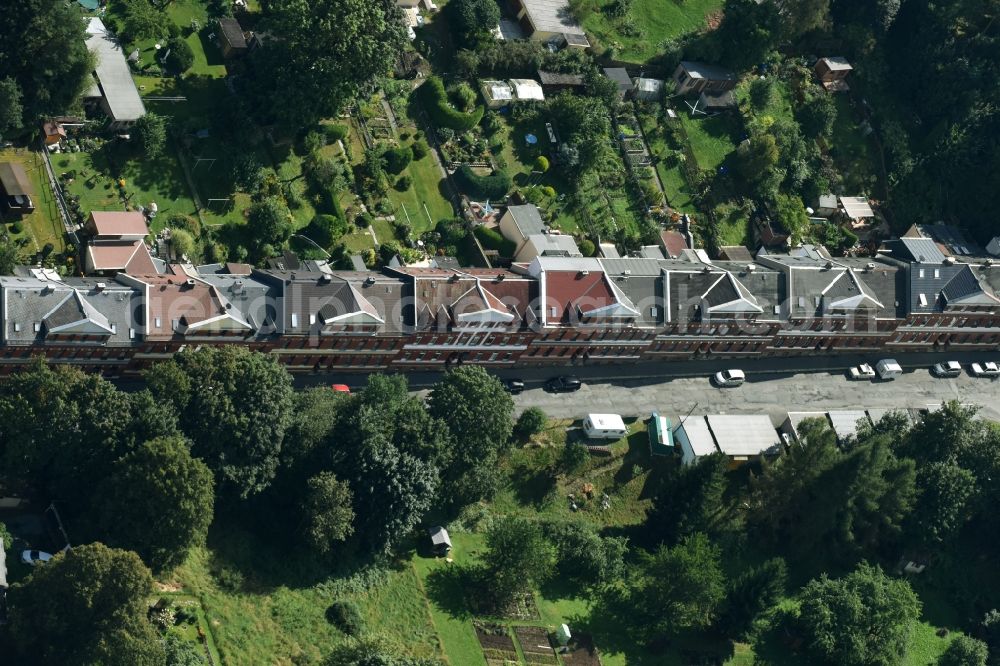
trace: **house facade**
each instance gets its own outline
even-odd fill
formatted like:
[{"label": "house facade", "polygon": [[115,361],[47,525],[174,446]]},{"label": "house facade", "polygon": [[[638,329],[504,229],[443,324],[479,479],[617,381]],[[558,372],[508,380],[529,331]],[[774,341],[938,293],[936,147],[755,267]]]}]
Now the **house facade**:
[{"label": "house facade", "polygon": [[1000,266],[953,236],[950,246],[918,232],[885,245],[875,258],[833,258],[822,247],[806,246],[781,253],[726,253],[737,260],[714,260],[701,250],[683,249],[676,258],[538,256],[505,269],[396,267],[375,271],[336,271],[319,261],[259,270],[244,264],[164,265],[162,272],[138,268],[107,277],[65,278],[45,269],[19,269],[22,275],[0,278],[1,335],[0,372],[16,371],[36,355],[121,377],[135,376],[145,368],[180,351],[207,345],[239,344],[274,356],[294,374],[383,370],[441,369],[469,363],[495,368],[616,364],[656,361],[961,350],[994,351],[1000,347]]}]

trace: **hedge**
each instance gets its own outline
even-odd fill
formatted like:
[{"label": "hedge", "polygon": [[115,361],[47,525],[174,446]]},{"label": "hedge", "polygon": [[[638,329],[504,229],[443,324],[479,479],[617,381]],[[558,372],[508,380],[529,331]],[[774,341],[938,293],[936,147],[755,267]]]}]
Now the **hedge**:
[{"label": "hedge", "polygon": [[493,174],[486,176],[477,175],[468,165],[463,165],[456,171],[455,176],[463,190],[469,194],[478,198],[495,200],[504,198],[512,184],[510,176],[501,170],[497,170]]},{"label": "hedge", "polygon": [[420,89],[422,96],[432,120],[438,127],[447,127],[458,132],[465,132],[477,126],[482,119],[485,109],[480,105],[468,113],[464,113],[452,107],[449,103],[443,82],[438,77],[429,77]]},{"label": "hedge", "polygon": [[338,124],[322,125],[323,132],[327,139],[328,143],[334,143],[347,137],[349,131],[347,126]]},{"label": "hedge", "polygon": [[474,232],[477,237],[484,248],[498,251],[502,257],[512,258],[517,248],[515,242],[505,239],[497,230],[480,225],[474,228]]}]

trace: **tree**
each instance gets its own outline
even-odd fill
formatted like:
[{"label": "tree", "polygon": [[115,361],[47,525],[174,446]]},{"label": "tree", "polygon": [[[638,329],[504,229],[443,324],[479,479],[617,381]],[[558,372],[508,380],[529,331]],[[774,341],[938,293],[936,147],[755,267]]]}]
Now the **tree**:
[{"label": "tree", "polygon": [[592,257],[596,252],[596,247],[593,241],[585,238],[578,243],[579,250],[583,256],[588,257]]},{"label": "tree", "polygon": [[347,222],[342,218],[337,216],[325,214],[317,214],[303,232],[304,235],[312,240],[322,247],[327,248],[331,247],[343,236],[347,233],[349,228]]},{"label": "tree", "polygon": [[817,94],[806,101],[800,108],[797,114],[798,121],[805,136],[811,139],[827,138],[831,136],[837,116],[837,109],[832,96],[827,94]]},{"label": "tree", "polygon": [[16,266],[24,264],[21,253],[17,245],[8,237],[0,242],[0,274],[5,275],[12,275]]},{"label": "tree", "polygon": [[784,23],[784,34],[790,38],[794,39],[808,32],[822,28],[829,22],[830,0],[779,0],[776,3]]},{"label": "tree", "polygon": [[545,428],[547,421],[547,417],[545,413],[541,408],[532,406],[526,409],[521,413],[517,420],[513,430],[515,436],[522,440],[527,440],[534,435],[539,433]]},{"label": "tree", "polygon": [[[149,643],[159,643],[146,618],[147,600],[153,589],[153,576],[136,554],[95,543],[76,547],[33,571],[31,576],[11,587],[8,594],[12,637],[25,656],[30,656],[31,663],[60,665],[70,663],[108,663],[101,658],[108,656],[109,642],[125,652],[120,652],[113,663],[156,664],[148,659]],[[164,662],[160,648],[159,663]]]},{"label": "tree", "polygon": [[939,657],[938,666],[986,666],[989,655],[987,645],[982,641],[963,635],[958,635],[950,644],[943,654]]},{"label": "tree", "polygon": [[555,547],[548,541],[539,525],[526,519],[513,516],[501,516],[494,520],[485,534],[486,550],[482,557],[483,564],[482,579],[498,608],[505,606],[521,594],[531,591],[550,577],[554,571],[557,553]]},{"label": "tree", "polygon": [[248,212],[248,224],[253,233],[254,242],[260,247],[266,244],[280,245],[290,238],[292,230],[290,219],[291,215],[284,201],[277,197],[268,197],[261,201],[253,203]]},{"label": "tree", "polygon": [[12,545],[13,541],[13,537],[4,523],[0,522],[0,543],[3,547],[6,553],[8,552]]},{"label": "tree", "polygon": [[776,198],[775,213],[775,218],[780,227],[786,231],[791,239],[796,242],[805,237],[808,231],[810,222],[802,200],[794,196],[781,194]]},{"label": "tree", "polygon": [[479,38],[489,35],[490,31],[500,23],[500,11],[498,3],[494,0],[456,0],[447,6],[450,20],[465,44],[474,44]]},{"label": "tree", "polygon": [[148,442],[118,461],[97,500],[100,526],[111,545],[135,550],[154,571],[165,571],[182,563],[191,547],[203,543],[213,517],[214,487],[212,475],[205,463],[192,457],[185,439],[176,437],[156,439]]},{"label": "tree", "polygon": [[329,554],[333,551],[335,544],[348,538],[353,532],[354,512],[351,505],[352,495],[347,484],[337,479],[333,473],[323,472],[308,480],[303,510],[305,523],[304,531],[306,538],[310,545],[323,555]]},{"label": "tree", "polygon": [[[20,121],[16,126],[24,126],[43,116],[64,114],[91,83],[94,60],[86,45],[86,25],[80,18],[78,8],[58,0],[25,0],[8,4],[0,14],[0,68],[5,78],[13,81],[20,94]],[[14,105],[7,102],[8,123],[16,111]],[[8,92],[13,89],[8,83],[0,92]]]},{"label": "tree", "polygon": [[660,547],[653,553],[640,553],[640,569],[634,579],[629,581],[631,607],[635,610],[638,634],[650,639],[665,633],[677,634],[686,630],[706,628],[712,621],[718,607],[725,595],[725,582],[720,562],[721,554],[719,548],[711,543],[705,534],[696,533],[685,538],[673,548]]},{"label": "tree", "polygon": [[355,531],[365,548],[375,553],[386,552],[414,527],[430,507],[440,483],[440,467],[446,460],[450,450],[450,432],[445,424],[431,416],[420,401],[408,393],[405,376],[370,375],[366,389],[344,404],[343,413],[332,436],[335,447],[325,449],[333,457],[332,468],[339,478],[348,482],[354,497]]},{"label": "tree", "polygon": [[197,247],[195,239],[189,231],[182,229],[174,229],[171,233],[170,241],[175,254],[178,258],[182,257],[186,257],[190,260],[196,259],[196,249]]},{"label": "tree", "polygon": [[179,74],[188,70],[193,66],[195,58],[194,53],[187,41],[180,37],[173,37],[167,43],[168,54],[165,60],[165,64],[168,69],[173,72]]},{"label": "tree", "polygon": [[579,585],[593,585],[610,582],[621,578],[625,572],[624,556],[627,550],[627,539],[616,537],[601,537],[593,526],[588,523],[550,520],[542,524],[543,533],[556,547],[556,572],[559,577]]},{"label": "tree", "polygon": [[752,137],[749,142],[741,143],[737,150],[737,169],[746,180],[752,183],[757,183],[764,179],[771,170],[777,165],[780,155],[775,139],[769,134],[759,134]]},{"label": "tree", "polygon": [[[202,347],[197,351],[185,351],[175,356],[177,366],[186,378],[189,389],[181,387],[185,393],[172,398],[183,401],[178,408],[182,429],[194,441],[192,453],[203,459],[216,476],[218,486],[244,499],[265,489],[275,475],[284,434],[291,420],[292,397],[291,378],[273,356],[250,351],[242,346]],[[153,381],[149,388],[158,399],[169,399],[170,386],[161,386],[161,381]],[[168,364],[163,372],[169,375],[175,374]]]},{"label": "tree", "polygon": [[168,633],[163,640],[166,657],[166,666],[208,666],[203,652],[201,648],[193,642],[185,639],[174,633]]},{"label": "tree", "polygon": [[723,11],[723,21],[714,34],[715,42],[722,56],[722,62],[739,70],[745,70],[763,62],[776,45],[781,29],[781,19],[774,3],[758,3],[754,0],[726,0]]},{"label": "tree", "polygon": [[147,112],[135,122],[134,128],[145,155],[150,158],[155,158],[161,155],[166,144],[167,134],[167,122],[164,117],[151,112]]},{"label": "tree", "polygon": [[848,666],[890,665],[899,663],[905,653],[911,628],[920,616],[921,603],[906,581],[887,577],[879,567],[863,563],[854,572],[840,579],[831,579],[824,575],[809,582],[803,589],[798,625],[806,637],[808,651],[822,662]]},{"label": "tree", "polygon": [[335,117],[358,93],[361,87],[390,71],[397,56],[407,43],[403,23],[393,0],[290,0],[282,3],[271,3],[267,15],[267,31],[272,37],[266,49],[260,49],[251,54],[255,74],[251,83],[257,109],[267,118],[295,127],[314,125],[320,118]]},{"label": "tree", "polygon": [[728,520],[728,510],[723,500],[726,484],[725,475],[728,469],[728,460],[725,455],[718,453],[700,458],[694,465],[681,468],[664,485],[656,497],[646,522],[646,531],[659,543],[675,544],[683,537],[699,532],[710,534],[720,531]]},{"label": "tree", "polygon": [[22,93],[15,79],[8,77],[0,80],[0,138],[13,136],[15,132],[23,127],[23,120]]},{"label": "tree", "polygon": [[321,666],[443,666],[442,662],[435,659],[418,659],[398,656],[394,650],[389,646],[389,641],[380,635],[352,638],[337,646]]},{"label": "tree", "polygon": [[919,543],[929,545],[943,543],[956,533],[971,516],[976,489],[976,479],[973,473],[955,464],[944,462],[932,462],[918,469],[916,487],[920,489],[915,508],[911,516],[911,531]]},{"label": "tree", "polygon": [[413,158],[413,150],[409,147],[391,147],[386,149],[383,155],[385,162],[387,172],[394,174],[400,174],[409,164]]},{"label": "tree", "polygon": [[601,154],[606,147],[610,129],[610,124],[607,107],[600,99],[574,95],[568,92],[564,92],[550,99],[547,103],[550,111],[566,144],[570,144],[578,150],[579,168],[581,172],[589,170],[596,165]]},{"label": "tree", "polygon": [[128,42],[164,37],[168,30],[169,20],[165,13],[156,8],[147,0],[124,0],[125,11],[123,26],[123,38]]},{"label": "tree", "polygon": [[451,371],[433,388],[428,399],[428,407],[431,415],[445,423],[453,436],[454,448],[449,462],[442,471],[445,483],[443,490],[457,507],[491,496],[498,484],[498,466],[500,454],[508,448],[513,427],[512,413],[514,407],[512,399],[499,380],[489,374],[480,366],[464,366]]},{"label": "tree", "polygon": [[788,577],[787,566],[782,558],[772,558],[755,567],[743,571],[729,584],[724,605],[718,623],[727,633],[742,636],[748,632],[752,623],[761,613],[775,605],[784,595]]}]

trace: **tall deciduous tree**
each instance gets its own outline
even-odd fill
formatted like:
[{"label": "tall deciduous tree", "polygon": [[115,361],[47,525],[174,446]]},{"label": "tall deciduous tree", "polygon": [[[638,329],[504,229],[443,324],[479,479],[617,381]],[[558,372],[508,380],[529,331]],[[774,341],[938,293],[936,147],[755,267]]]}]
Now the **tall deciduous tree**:
[{"label": "tall deciduous tree", "polygon": [[500,9],[496,0],[455,0],[447,5],[447,10],[453,25],[466,44],[472,44],[480,37],[488,35],[500,23]]},{"label": "tall deciduous tree", "polygon": [[259,107],[272,120],[296,127],[312,124],[324,117],[334,117],[355,97],[362,86],[389,72],[396,57],[403,50],[406,40],[401,14],[392,0],[290,0],[280,3],[270,3],[265,18],[266,29],[270,37],[265,48],[257,50],[253,55],[255,71],[253,83]]},{"label": "tall deciduous tree", "polygon": [[147,0],[123,0],[124,8],[123,37],[128,41],[159,38],[166,35],[169,19],[164,12],[155,7]]},{"label": "tall deciduous tree", "polygon": [[631,607],[634,608],[638,634],[650,639],[666,634],[676,634],[685,630],[706,628],[715,617],[717,609],[725,594],[725,581],[720,562],[721,552],[704,534],[697,533],[687,537],[673,548],[661,547],[652,553],[642,553],[640,569],[629,582]]},{"label": "tall deciduous tree", "polygon": [[552,575],[557,561],[557,550],[548,540],[538,524],[523,518],[512,516],[504,516],[496,519],[486,533],[486,550],[483,556],[483,579],[496,603],[504,605],[510,602],[519,594],[529,592]]},{"label": "tall deciduous tree", "polygon": [[429,410],[431,415],[446,423],[453,436],[454,446],[449,462],[443,471],[445,485],[441,490],[458,506],[491,496],[499,481],[498,463],[500,454],[509,447],[513,426],[513,400],[500,382],[479,366],[465,366],[449,372],[433,389],[429,398]]},{"label": "tall deciduous tree", "polygon": [[323,472],[308,480],[305,500],[303,508],[304,514],[304,533],[309,544],[322,554],[328,554],[332,552],[336,544],[345,540],[353,533],[354,512],[352,508],[352,495],[347,484],[337,479],[335,475],[329,472]]},{"label": "tall deciduous tree", "polygon": [[722,55],[722,61],[727,65],[740,70],[748,69],[764,61],[769,53],[774,49],[781,32],[781,21],[776,4],[769,2],[759,3],[754,0],[726,0],[723,12],[723,20],[719,28],[714,32],[715,41]]},{"label": "tall deciduous tree", "polygon": [[[184,401],[178,408],[182,429],[194,442],[192,453],[205,461],[215,473],[219,487],[244,499],[265,489],[274,477],[285,432],[291,422],[292,398],[291,377],[275,358],[236,345],[218,348],[207,347],[196,351],[186,351],[176,356],[176,367],[166,363],[160,371],[155,367],[150,372],[150,388],[159,399]],[[156,377],[157,372],[172,376],[179,370],[187,378],[181,395],[170,395],[171,387]]]},{"label": "tall deciduous tree", "polygon": [[42,567],[36,568],[30,577],[12,587],[8,594],[13,639],[31,663],[61,665],[72,663],[110,663],[105,659],[114,654],[115,664],[163,664],[163,648],[146,618],[147,600],[153,589],[152,574],[136,554],[95,543],[74,548]]},{"label": "tall deciduous tree", "polygon": [[213,516],[214,499],[212,474],[203,462],[191,457],[186,440],[177,437],[152,440],[125,456],[116,464],[99,497],[99,523],[110,544],[135,550],[154,571],[165,571],[183,562],[190,548],[204,542]]},{"label": "tall deciduous tree", "polygon": [[941,544],[954,535],[966,522],[972,513],[976,491],[976,478],[973,473],[954,464],[943,462],[934,462],[919,468],[917,476],[917,486],[919,493],[911,519],[911,533],[918,542],[927,545]]},{"label": "tall deciduous tree", "polygon": [[149,111],[135,122],[135,131],[146,157],[155,158],[161,155],[165,146],[167,135],[165,118]]},{"label": "tall deciduous tree", "polygon": [[11,136],[23,126],[23,118],[22,95],[20,88],[14,79],[7,77],[0,80],[0,138]]},{"label": "tall deciduous tree", "polygon": [[912,626],[920,617],[921,603],[906,581],[887,577],[879,567],[862,563],[856,571],[840,579],[830,579],[825,575],[807,584],[801,593],[802,601],[798,623],[807,639],[807,650],[821,662],[848,666],[894,665],[899,663],[904,655]]},{"label": "tall deciduous tree", "polygon": [[254,242],[259,246],[267,244],[280,244],[289,239],[292,231],[290,211],[284,201],[277,197],[268,197],[261,201],[253,203],[248,212],[248,227],[252,230]]},{"label": "tall deciduous tree", "polygon": [[938,660],[938,666],[986,666],[989,655],[989,651],[985,642],[967,636],[961,635],[954,639]]},{"label": "tall deciduous tree", "polygon": [[85,26],[75,6],[68,5],[61,0],[20,0],[6,4],[0,15],[0,71],[15,82],[21,94],[22,124],[27,124],[44,115],[54,115],[66,112],[81,95],[89,83],[94,61],[85,44],[86,35]]}]

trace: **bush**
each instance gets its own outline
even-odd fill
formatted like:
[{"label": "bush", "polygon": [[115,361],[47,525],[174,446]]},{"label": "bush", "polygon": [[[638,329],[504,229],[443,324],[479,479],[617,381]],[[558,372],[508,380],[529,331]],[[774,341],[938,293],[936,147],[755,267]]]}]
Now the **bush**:
[{"label": "bush", "polygon": [[338,216],[326,214],[318,214],[312,220],[308,226],[304,229],[303,234],[308,238],[324,248],[328,248],[333,244],[348,231],[348,226],[346,220]]},{"label": "bush", "polygon": [[373,216],[370,213],[364,212],[356,216],[354,221],[356,226],[362,229],[369,228],[372,224],[374,220]]},{"label": "bush", "polygon": [[467,83],[463,82],[452,87],[449,91],[449,99],[456,108],[464,112],[468,112],[475,106],[476,96],[476,92]]},{"label": "bush", "polygon": [[332,144],[337,142],[346,138],[349,132],[349,128],[347,126],[338,124],[328,124],[322,126],[322,130],[326,138],[328,144]]},{"label": "bush", "polygon": [[545,172],[548,171],[550,165],[548,159],[544,156],[538,156],[534,163],[534,170],[541,172]]},{"label": "bush", "polygon": [[17,221],[12,224],[12,229],[13,233],[17,234],[21,234],[24,229],[22,221]]},{"label": "bush", "polygon": [[521,413],[516,422],[514,428],[514,435],[520,439],[526,440],[542,431],[546,425],[547,417],[544,411],[538,407],[530,407]]},{"label": "bush", "polygon": [[167,42],[167,46],[169,53],[165,60],[165,64],[168,69],[175,73],[181,73],[187,71],[194,63],[194,54],[191,48],[186,41],[178,36],[172,38]]},{"label": "bush", "polygon": [[583,239],[578,242],[578,247],[581,253],[586,257],[593,257],[596,252],[596,246],[591,240],[587,239]]},{"label": "bush", "polygon": [[244,582],[244,575],[238,570],[227,567],[223,567],[214,572],[214,576],[218,585],[223,589],[230,592],[239,592],[243,586]]},{"label": "bush", "polygon": [[414,160],[421,160],[429,154],[429,147],[425,140],[418,140],[411,146],[412,156]]},{"label": "bush", "polygon": [[482,106],[477,106],[470,112],[464,113],[453,108],[450,104],[442,81],[436,77],[431,77],[421,86],[420,90],[432,120],[439,127],[449,128],[459,132],[465,132],[477,126],[483,117],[484,110]]},{"label": "bush", "polygon": [[398,191],[403,192],[409,190],[412,185],[412,178],[408,175],[403,175],[395,182],[395,187]]},{"label": "bush", "polygon": [[477,198],[495,200],[504,198],[512,184],[510,176],[504,172],[499,170],[488,176],[477,175],[468,165],[463,165],[458,170],[455,175],[461,187],[469,194]]},{"label": "bush", "polygon": [[326,136],[316,131],[310,131],[303,137],[302,144],[304,152],[308,154],[318,151],[326,145],[327,141]]},{"label": "bush", "polygon": [[516,244],[504,238],[500,233],[493,229],[483,226],[479,226],[474,229],[475,234],[485,248],[490,249],[497,250],[502,257],[512,257],[516,249]]},{"label": "bush", "polygon": [[409,165],[414,156],[412,149],[408,147],[387,148],[383,154],[387,172],[394,174],[399,174]]},{"label": "bush", "polygon": [[588,449],[580,444],[570,443],[565,446],[562,452],[560,462],[563,469],[568,473],[572,473],[578,471],[589,461],[590,455]]},{"label": "bush", "polygon": [[363,629],[363,620],[359,608],[353,601],[347,600],[338,600],[328,607],[326,614],[327,620],[345,634],[351,636],[357,636]]}]

